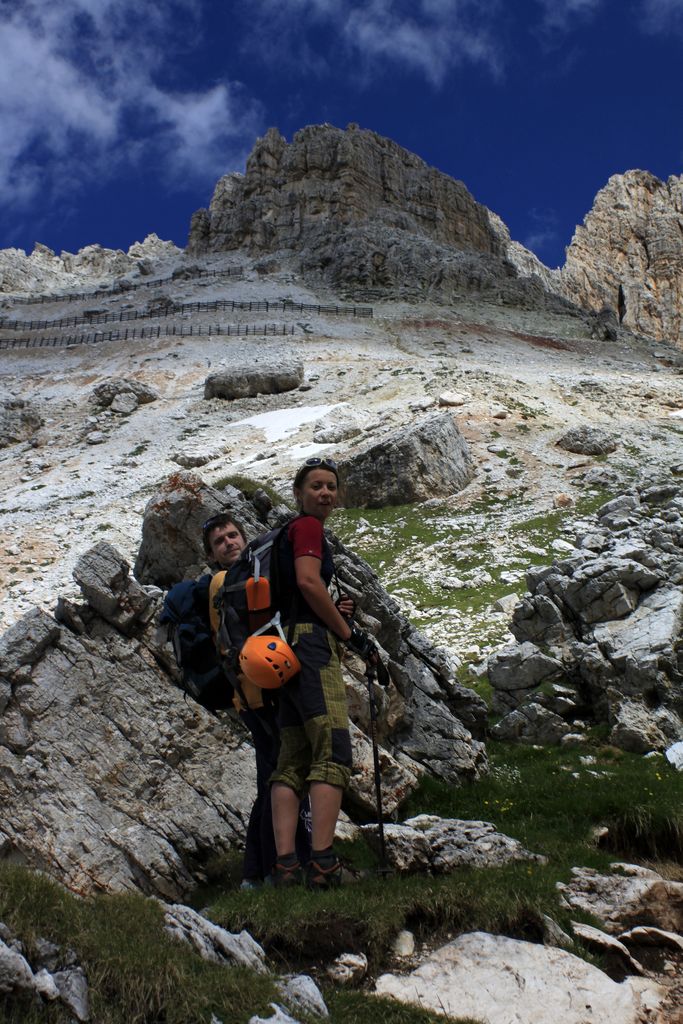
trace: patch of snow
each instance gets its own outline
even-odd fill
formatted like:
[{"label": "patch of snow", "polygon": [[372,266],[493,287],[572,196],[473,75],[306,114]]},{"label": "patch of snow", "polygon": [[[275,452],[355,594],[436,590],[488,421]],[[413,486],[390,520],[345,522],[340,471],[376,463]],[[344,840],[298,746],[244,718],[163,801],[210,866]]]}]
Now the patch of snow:
[{"label": "patch of snow", "polygon": [[336,403],[332,405],[307,406],[275,410],[250,417],[230,424],[231,428],[247,425],[254,426],[265,431],[266,441],[279,441],[297,430],[303,425],[321,418],[337,407]]}]

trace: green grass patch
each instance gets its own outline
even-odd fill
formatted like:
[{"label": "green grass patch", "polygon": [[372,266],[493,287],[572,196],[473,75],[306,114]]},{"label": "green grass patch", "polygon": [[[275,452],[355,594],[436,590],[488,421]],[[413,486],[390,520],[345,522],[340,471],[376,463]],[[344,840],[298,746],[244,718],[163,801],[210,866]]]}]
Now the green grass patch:
[{"label": "green grass patch", "polygon": [[[457,788],[427,777],[401,810],[401,820],[418,813],[432,813],[443,817],[490,821],[498,830],[520,840],[526,848],[547,858],[546,863],[525,861],[491,869],[462,868],[442,877],[423,874],[379,878],[371,870],[361,882],[324,894],[266,889],[254,895],[225,890],[211,906],[211,917],[231,930],[246,928],[264,944],[275,960],[291,968],[327,962],[342,951],[362,951],[369,957],[371,973],[383,969],[397,931],[407,928],[434,946],[463,931],[482,930],[538,942],[543,934],[543,914],[548,914],[570,933],[570,919],[591,920],[587,915],[560,905],[556,882],[568,882],[573,866],[593,867],[608,873],[613,860],[639,858],[683,864],[683,778],[659,760],[648,760],[605,746],[599,729],[590,744],[577,749],[528,747],[491,742],[489,749],[491,772],[479,781]],[[359,852],[368,866],[368,853],[347,846],[343,854],[358,867]],[[607,827],[606,841],[597,844],[595,828]],[[589,753],[595,763],[581,763]]]},{"label": "green grass patch", "polygon": [[[546,855],[563,870],[592,860],[595,866],[605,867],[614,855],[683,860],[683,776],[670,768],[662,758],[648,759],[604,745],[600,728],[593,732],[595,743],[576,748],[538,747],[488,742],[491,772],[477,783],[456,789],[430,778],[424,780],[405,808],[407,814],[429,812],[447,817],[484,818],[531,849]],[[600,825],[609,830],[598,850],[592,833]],[[596,761],[588,766],[580,760],[590,754]]]},{"label": "green grass patch", "polygon": [[257,490],[261,490],[266,493],[274,506],[282,504],[288,504],[276,490],[263,482],[254,480],[244,475],[238,474],[231,474],[220,478],[211,485],[218,490],[225,489],[227,486],[231,486],[242,492],[248,499],[252,499]]},{"label": "green grass patch", "polygon": [[[255,1012],[264,1013],[275,994],[272,979],[241,968],[229,968],[204,961],[190,946],[173,939],[164,932],[162,908],[156,901],[135,895],[101,896],[86,900],[76,898],[45,877],[14,866],[0,865],[0,919],[21,939],[30,962],[34,955],[37,938],[48,939],[64,949],[73,949],[88,978],[92,1016],[99,1024],[149,1024],[153,1021],[167,1024],[210,1023],[212,1012],[221,1020],[245,1024]],[[30,1003],[0,1002],[8,1021],[26,1024],[50,1020],[42,1006],[36,1014]],[[70,1019],[54,1008],[54,1022]]]},{"label": "green grass patch", "polygon": [[543,936],[542,914],[546,909],[568,925],[567,912],[560,908],[554,886],[555,874],[535,865],[518,864],[489,870],[462,869],[445,876],[371,876],[335,891],[321,894],[299,889],[284,892],[265,887],[255,895],[232,891],[224,893],[211,907],[211,918],[233,932],[244,927],[264,945],[275,962],[289,969],[305,969],[307,965],[326,963],[344,951],[364,952],[368,956],[371,973],[381,969],[398,931],[407,927],[419,940],[439,945],[455,933],[472,930],[483,930],[534,940]]},{"label": "green grass patch", "polygon": [[[568,523],[593,512],[612,496],[603,490],[582,496],[574,507],[530,515],[532,503],[524,487],[502,495],[490,485],[488,492],[465,507],[455,507],[447,502],[388,507],[381,509],[339,509],[335,514],[334,529],[341,539],[365,558],[417,627],[425,630],[440,643],[449,643],[448,636],[467,637],[467,642],[486,646],[501,641],[508,623],[490,615],[490,608],[501,596],[526,589],[522,573],[527,566],[549,564],[555,557],[550,545]],[[519,581],[502,581],[501,573],[513,569],[520,573]],[[455,587],[456,579],[465,583],[465,587]]]},{"label": "green grass patch", "polygon": [[403,1004],[387,998],[368,998],[360,993],[332,990],[325,992],[326,1001],[331,1013],[334,1024],[480,1024],[470,1018],[455,1018],[438,1013]]}]

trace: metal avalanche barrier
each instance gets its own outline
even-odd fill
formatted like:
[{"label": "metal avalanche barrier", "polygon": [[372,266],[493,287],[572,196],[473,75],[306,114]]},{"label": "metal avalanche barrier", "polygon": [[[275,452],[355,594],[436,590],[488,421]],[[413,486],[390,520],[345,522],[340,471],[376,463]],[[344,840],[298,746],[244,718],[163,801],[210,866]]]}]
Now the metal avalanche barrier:
[{"label": "metal avalanche barrier", "polygon": [[51,320],[38,320],[22,321],[5,318],[0,318],[0,329],[29,331],[57,329],[115,322],[136,321],[142,319],[154,319],[189,313],[231,311],[302,313],[338,316],[373,318],[373,307],[361,306],[328,306],[280,301],[255,301],[213,300],[214,301],[176,304],[172,303],[165,304],[157,309],[143,311],[131,310],[123,310],[117,313],[88,314]]},{"label": "metal avalanche barrier", "polygon": [[59,347],[67,348],[83,345],[92,345],[107,341],[122,341],[151,338],[211,336],[283,336],[295,334],[295,326],[291,324],[267,324],[261,325],[238,324],[234,325],[183,326],[169,325],[163,328],[159,325],[155,327],[145,328],[129,328],[104,332],[94,332],[78,335],[59,335],[50,337],[18,338],[0,339],[0,349]]}]

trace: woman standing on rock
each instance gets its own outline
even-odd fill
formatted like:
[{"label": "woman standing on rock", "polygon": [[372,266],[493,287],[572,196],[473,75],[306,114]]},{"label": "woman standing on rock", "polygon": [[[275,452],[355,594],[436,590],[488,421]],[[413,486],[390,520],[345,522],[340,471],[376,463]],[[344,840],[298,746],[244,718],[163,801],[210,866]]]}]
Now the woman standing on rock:
[{"label": "woman standing on rock", "polygon": [[349,622],[354,610],[353,600],[342,595],[335,605],[327,589],[335,572],[332,555],[322,527],[338,503],[338,482],[337,464],[331,459],[312,458],[301,467],[294,478],[293,491],[300,512],[285,531],[280,554],[281,615],[289,622],[289,637],[301,665],[301,671],[281,689],[280,711],[281,747],[276,770],[271,777],[273,820],[277,857],[274,872],[275,885],[284,886],[303,881],[303,871],[295,850],[295,835],[300,798],[307,787],[310,795],[312,826],[312,856],[306,868],[306,885],[313,889],[325,889],[341,884],[341,865],[332,847],[342,796],[351,775],[351,746],[345,688],[339,660],[339,641],[344,642],[363,658],[374,657],[374,645],[367,635]]}]

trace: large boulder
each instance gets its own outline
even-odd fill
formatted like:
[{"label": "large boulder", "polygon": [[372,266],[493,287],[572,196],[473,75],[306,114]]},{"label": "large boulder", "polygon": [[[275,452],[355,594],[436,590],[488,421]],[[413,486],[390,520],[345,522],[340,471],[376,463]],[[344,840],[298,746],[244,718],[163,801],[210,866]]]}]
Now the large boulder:
[{"label": "large boulder", "polygon": [[[432,953],[415,971],[403,976],[386,974],[377,978],[376,993],[459,1019],[485,1020],[489,1024],[508,1024],[512,1021],[539,1024],[606,1024],[639,1024],[644,1019],[639,990],[628,981],[618,984],[596,967],[564,950],[506,937],[475,932],[463,935]],[[654,994],[658,987],[651,985]]]},{"label": "large boulder", "polygon": [[101,542],[78,559],[73,574],[91,608],[122,632],[129,632],[131,627],[151,621],[155,611],[153,598],[129,575],[129,565],[108,542]]},{"label": "large boulder", "polygon": [[447,496],[463,489],[474,476],[474,468],[467,443],[450,413],[441,413],[430,417],[418,424],[394,433],[343,462],[340,467],[340,481],[344,502],[349,507],[381,508],[387,505],[397,505]]},{"label": "large boulder", "polygon": [[218,398],[229,400],[256,396],[260,394],[277,394],[294,390],[303,383],[304,371],[302,362],[285,362],[268,365],[261,365],[257,361],[245,367],[238,367],[216,371],[206,378],[204,386],[204,399]]},{"label": "large boulder", "polygon": [[616,450],[617,442],[613,436],[606,431],[599,428],[586,425],[582,425],[568,429],[556,442],[557,446],[573,453],[597,456],[607,454]]},{"label": "large boulder", "polygon": [[126,396],[135,398],[135,406],[150,403],[158,399],[159,395],[151,386],[133,378],[110,378],[97,385],[93,390],[93,400],[101,407],[110,407],[118,396]]},{"label": "large boulder", "polygon": [[555,745],[560,743],[563,737],[572,732],[571,726],[555,713],[539,704],[532,701],[512,711],[491,728],[492,735],[499,740],[532,744]]},{"label": "large boulder", "polygon": [[655,871],[635,865],[613,864],[613,868],[620,873],[605,875],[592,868],[573,868],[571,880],[567,883],[556,883],[566,905],[598,918],[607,932],[617,934],[626,928],[638,925],[646,925],[678,933],[683,932],[683,883],[665,879]]},{"label": "large boulder", "polygon": [[494,654],[488,659],[487,666],[488,679],[495,691],[504,691],[506,699],[501,703],[497,701],[494,710],[498,710],[523,703],[528,691],[533,690],[545,681],[558,677],[562,672],[562,664],[556,659],[550,657],[537,648],[533,643],[527,641],[521,644],[505,648]]},{"label": "large boulder", "polygon": [[197,475],[190,472],[178,472],[165,480],[147,504],[143,518],[142,539],[134,569],[135,576],[142,583],[152,583],[162,587],[169,587],[185,578],[193,578],[201,572],[206,560],[202,545],[202,526],[214,513],[225,512],[231,514],[243,525],[250,536],[255,536],[266,528],[257,516],[254,508],[236,488],[229,487],[219,491],[205,484]]},{"label": "large boulder", "polygon": [[[544,858],[525,849],[520,842],[496,831],[495,826],[489,822],[439,818],[434,815],[422,814],[398,824],[384,825],[385,846],[388,862],[396,870],[402,872],[430,871],[436,874],[448,873],[464,866],[482,868],[499,866],[516,861],[545,862]],[[362,831],[370,843],[379,851],[379,830],[376,824],[362,825]]]},{"label": "large boulder", "polygon": [[0,399],[0,449],[30,439],[40,430],[44,423],[43,418],[34,405],[27,401],[17,398]]},{"label": "large boulder", "polygon": [[240,846],[255,793],[254,756],[228,718],[221,723],[172,686],[143,634],[136,640],[123,637],[94,613],[81,636],[35,609],[0,637],[0,801],[3,807],[2,840],[5,855],[51,873],[76,892],[136,890],[174,900],[198,885],[207,858]]}]

